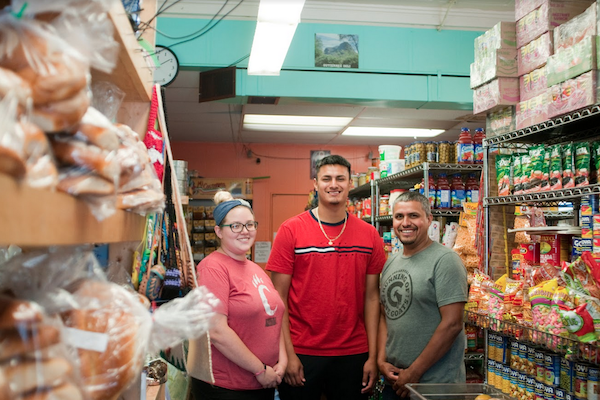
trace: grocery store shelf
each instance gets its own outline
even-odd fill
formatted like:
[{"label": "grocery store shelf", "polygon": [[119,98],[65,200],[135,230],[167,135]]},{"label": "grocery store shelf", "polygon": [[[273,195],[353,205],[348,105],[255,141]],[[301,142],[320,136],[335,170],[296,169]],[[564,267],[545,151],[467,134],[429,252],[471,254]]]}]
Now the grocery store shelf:
[{"label": "grocery store shelf", "polygon": [[482,353],[466,353],[464,357],[464,360],[467,361],[479,360],[483,360],[485,359],[485,355]]},{"label": "grocery store shelf", "polygon": [[150,102],[152,94],[153,78],[153,74],[144,57],[144,53],[136,38],[124,8],[121,2],[115,2],[109,13],[110,20],[114,23],[114,38],[119,44],[120,49],[117,64],[114,70],[110,75],[96,70],[92,70],[92,77],[93,81],[107,81],[113,83],[120,89],[126,93],[125,102]]},{"label": "grocery store shelf", "polygon": [[371,183],[369,182],[367,183],[359,186],[349,191],[349,197],[351,198],[370,197],[371,195]]},{"label": "grocery store shelf", "polygon": [[405,178],[422,177],[425,170],[433,171],[437,171],[449,173],[457,172],[482,171],[482,164],[457,164],[435,163],[423,163],[416,166],[386,177],[376,180],[377,184],[381,184],[390,183]]},{"label": "grocery store shelf", "polygon": [[594,184],[580,187],[542,192],[519,195],[515,195],[492,197],[488,197],[484,199],[484,206],[496,205],[519,204],[555,205],[560,202],[562,202],[566,199],[572,199],[579,198],[585,195],[600,193],[600,184]]},{"label": "grocery store shelf", "polygon": [[2,195],[0,203],[0,245],[14,244],[23,247],[37,247],[55,245],[68,245],[88,243],[111,243],[127,241],[141,241],[143,237],[145,218],[132,212],[118,211],[111,217],[101,222],[94,217],[85,203],[65,193],[46,190],[35,189],[19,183],[9,176],[0,174],[0,191]]},{"label": "grocery store shelf", "polygon": [[576,136],[577,141],[592,136],[598,136],[600,132],[598,128],[598,119],[600,116],[600,105],[596,104],[538,124],[515,131],[493,137],[489,137],[483,140],[484,147],[511,142],[534,143],[543,143],[548,144],[554,141],[568,141],[570,136]]},{"label": "grocery store shelf", "polygon": [[569,337],[558,336],[529,327],[524,326],[519,324],[496,319],[489,316],[470,311],[465,310],[464,319],[466,324],[473,325],[491,330],[513,338],[540,346],[559,354],[568,354],[571,360],[582,360],[598,364],[600,353],[597,345],[580,342]]},{"label": "grocery store shelf", "polygon": [[[436,217],[459,217],[460,215],[460,210],[438,210],[435,209],[431,210],[433,216]],[[375,221],[378,222],[391,223],[393,219],[393,215],[381,215],[375,217]]]},{"label": "grocery store shelf", "polygon": [[565,219],[574,218],[574,214],[572,210],[570,211],[544,211],[544,216],[547,220],[550,219]]}]

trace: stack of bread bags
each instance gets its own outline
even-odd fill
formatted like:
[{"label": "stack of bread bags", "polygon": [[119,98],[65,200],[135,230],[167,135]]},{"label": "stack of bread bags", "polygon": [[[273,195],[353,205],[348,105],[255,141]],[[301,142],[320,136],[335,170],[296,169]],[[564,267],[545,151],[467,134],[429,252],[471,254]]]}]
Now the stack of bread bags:
[{"label": "stack of bread bags", "polygon": [[[92,92],[90,88],[90,66],[98,55],[92,51],[94,44],[71,43],[63,39],[89,35],[89,29],[102,40],[114,42],[111,24],[101,25],[104,32],[93,30],[93,26],[80,23],[89,20],[91,24],[102,20],[102,2],[93,2],[92,6],[79,2],[71,4],[60,14],[60,3],[71,3],[65,0],[53,4],[55,10],[44,10],[43,21],[32,18],[18,19],[6,10],[0,17],[0,122],[5,122],[0,133],[0,171],[37,187],[55,188],[85,199],[98,219],[103,219],[113,214],[117,208],[143,213],[163,210],[164,200],[161,184],[146,166],[150,161],[145,148],[138,135],[125,125],[116,125],[91,106]],[[115,60],[102,63],[93,62],[93,66],[102,65],[105,72],[114,69]],[[59,165],[58,174],[53,160]]]},{"label": "stack of bread bags", "polygon": [[[177,345],[184,340],[197,338],[208,330],[218,300],[203,287],[195,288],[184,297],[164,305],[151,316],[147,299],[135,292],[129,283],[118,284],[108,281],[91,250],[85,247],[77,248],[62,247],[28,252],[15,256],[0,266],[0,297],[0,399],[23,400],[115,400],[141,374],[146,354]],[[19,313],[9,311],[16,310],[21,303],[52,320],[52,325],[22,306]],[[12,383],[19,376],[23,376],[28,384],[16,386]],[[73,360],[68,365],[54,359],[65,354],[64,360]],[[57,346],[62,352],[49,352],[50,346]],[[12,304],[16,306],[5,307],[2,301]],[[20,325],[11,321],[21,319]],[[73,392],[81,393],[76,398]],[[47,370],[52,366],[56,371]],[[29,375],[20,375],[28,371]]]}]

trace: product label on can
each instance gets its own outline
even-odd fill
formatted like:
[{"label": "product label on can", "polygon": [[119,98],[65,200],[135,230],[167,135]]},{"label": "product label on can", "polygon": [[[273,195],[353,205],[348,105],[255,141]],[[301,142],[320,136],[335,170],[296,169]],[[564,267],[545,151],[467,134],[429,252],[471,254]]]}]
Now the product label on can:
[{"label": "product label on can", "polygon": [[587,384],[588,366],[584,364],[578,363],[574,363],[574,391],[575,397],[587,398]]},{"label": "product label on can", "polygon": [[566,359],[562,357],[560,368],[560,380],[559,384],[560,388],[564,389],[568,393],[573,392],[573,384],[572,386],[573,379],[573,362]]}]

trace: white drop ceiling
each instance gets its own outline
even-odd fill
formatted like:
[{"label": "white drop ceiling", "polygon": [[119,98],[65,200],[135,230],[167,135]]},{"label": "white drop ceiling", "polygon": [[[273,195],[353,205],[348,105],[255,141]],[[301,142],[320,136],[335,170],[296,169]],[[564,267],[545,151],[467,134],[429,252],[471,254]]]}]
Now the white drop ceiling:
[{"label": "white drop ceiling", "polygon": [[[199,71],[180,71],[175,81],[165,89],[166,104],[169,133],[173,141],[209,142],[270,143],[329,145],[360,145],[393,144],[406,145],[415,139],[407,138],[372,138],[346,137],[340,134],[268,132],[243,130],[241,122],[245,113],[292,115],[319,115],[349,117],[353,118],[350,126],[404,127],[438,129],[446,129],[445,133],[432,140],[455,140],[458,136],[460,128],[464,126],[474,129],[485,126],[485,119],[480,116],[473,116],[469,111],[390,108],[383,104],[360,105],[344,103],[315,103],[282,97],[276,105],[236,104],[221,101],[198,103]],[[514,0],[361,0],[306,0],[301,22],[331,23],[485,31],[500,21],[514,21]],[[183,0],[172,7],[163,15],[184,18],[211,18],[221,7],[226,0]],[[227,18],[255,20],[258,8],[258,0],[246,0]],[[223,13],[236,5],[240,0],[228,1]]]}]

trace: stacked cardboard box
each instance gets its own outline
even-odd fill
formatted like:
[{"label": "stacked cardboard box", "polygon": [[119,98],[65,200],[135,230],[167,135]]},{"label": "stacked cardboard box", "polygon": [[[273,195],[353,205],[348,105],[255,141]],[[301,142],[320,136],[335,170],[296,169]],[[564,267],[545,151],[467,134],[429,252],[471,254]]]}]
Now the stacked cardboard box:
[{"label": "stacked cardboard box", "polygon": [[[566,108],[562,101],[556,108],[551,106],[552,95],[549,88],[557,78],[564,82],[590,70],[590,65],[596,61],[590,55],[595,42],[591,35],[595,33],[596,5],[592,0],[515,0],[517,55],[520,102],[516,105],[515,116],[515,128],[520,129],[543,122],[556,115],[560,107]],[[589,80],[594,78],[586,76],[566,84],[567,91],[575,86],[583,88],[576,97],[567,104],[583,104],[590,101]],[[585,42],[567,53],[561,53],[581,40]],[[576,58],[583,55],[583,61]],[[579,61],[573,64],[573,57]]]},{"label": "stacked cardboard box", "polygon": [[577,109],[591,105],[596,102],[597,80],[596,72],[597,66],[597,5],[593,4],[578,16],[563,24],[554,30],[555,54],[548,59],[547,68],[547,79],[549,94],[548,118],[550,118],[573,111]]},{"label": "stacked cardboard box", "polygon": [[517,63],[516,42],[515,23],[500,22],[491,29],[475,39],[475,62],[471,64],[471,88],[475,89],[474,96],[474,113],[479,113],[496,109],[503,106],[514,105],[518,100]]}]

